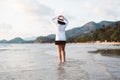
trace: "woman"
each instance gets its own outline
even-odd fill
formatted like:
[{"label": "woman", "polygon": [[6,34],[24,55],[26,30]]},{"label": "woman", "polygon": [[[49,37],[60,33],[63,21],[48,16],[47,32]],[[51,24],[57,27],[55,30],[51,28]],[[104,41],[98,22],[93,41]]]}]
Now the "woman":
[{"label": "woman", "polygon": [[67,61],[65,59],[65,48],[66,40],[65,29],[68,23],[67,19],[63,16],[61,15],[59,15],[59,16],[52,19],[52,20],[56,25],[57,26],[56,29],[56,33],[55,44],[57,48],[58,54],[58,59],[60,63],[63,62]]}]

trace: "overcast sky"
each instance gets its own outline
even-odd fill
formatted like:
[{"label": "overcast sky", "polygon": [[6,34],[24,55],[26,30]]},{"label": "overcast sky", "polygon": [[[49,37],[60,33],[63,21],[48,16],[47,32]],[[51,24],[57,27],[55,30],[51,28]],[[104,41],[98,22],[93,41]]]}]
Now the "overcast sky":
[{"label": "overcast sky", "polygon": [[51,20],[54,17],[61,14],[65,16],[68,19],[69,23],[67,30],[76,27],[81,26],[88,22],[92,21],[99,22],[103,20],[112,21],[116,21],[120,20],[120,0],[0,0],[0,40],[3,39],[7,39],[7,40],[11,39],[15,37],[20,37],[24,38],[35,37],[43,35],[43,36],[46,35],[54,33],[54,25]]}]

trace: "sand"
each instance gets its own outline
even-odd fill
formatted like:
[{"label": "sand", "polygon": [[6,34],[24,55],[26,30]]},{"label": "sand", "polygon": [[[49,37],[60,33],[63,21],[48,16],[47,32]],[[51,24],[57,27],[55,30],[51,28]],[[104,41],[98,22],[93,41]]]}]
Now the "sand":
[{"label": "sand", "polygon": [[[110,45],[86,44],[67,44],[66,46],[67,62],[63,63],[59,63],[57,59],[57,55],[55,45],[53,44],[5,44],[7,45],[0,46],[0,80],[119,80],[120,78],[120,58],[103,56],[99,54],[96,54],[88,53],[88,51],[92,51],[97,49],[100,48],[108,48],[114,48],[114,46]],[[115,46],[115,48],[120,48],[119,46]]]}]

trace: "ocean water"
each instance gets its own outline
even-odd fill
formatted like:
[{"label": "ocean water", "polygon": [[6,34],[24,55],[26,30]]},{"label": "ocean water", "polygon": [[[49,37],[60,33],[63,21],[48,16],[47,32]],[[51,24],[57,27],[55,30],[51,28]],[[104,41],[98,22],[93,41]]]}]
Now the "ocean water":
[{"label": "ocean water", "polygon": [[0,80],[120,80],[120,45],[100,44],[89,44],[85,43],[87,44],[67,44],[66,47],[66,56],[67,62],[63,63],[58,63],[57,53],[56,48],[54,44],[0,44]]}]

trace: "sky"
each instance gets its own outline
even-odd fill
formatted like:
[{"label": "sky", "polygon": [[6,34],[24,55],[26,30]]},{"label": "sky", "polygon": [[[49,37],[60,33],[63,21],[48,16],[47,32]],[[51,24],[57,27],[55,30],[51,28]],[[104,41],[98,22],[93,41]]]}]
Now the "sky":
[{"label": "sky", "polygon": [[44,36],[55,33],[54,24],[51,20],[55,17],[59,15],[63,15],[64,17],[68,19],[69,23],[66,29],[66,30],[81,26],[91,21],[93,21],[97,23],[104,20],[109,21],[119,21],[120,19],[120,0],[0,0],[0,40],[4,39],[8,40],[12,39],[16,37],[20,37],[24,39],[30,38],[34,38],[40,36]]}]

